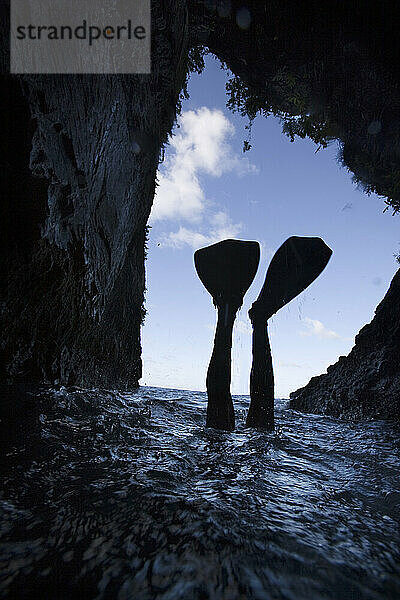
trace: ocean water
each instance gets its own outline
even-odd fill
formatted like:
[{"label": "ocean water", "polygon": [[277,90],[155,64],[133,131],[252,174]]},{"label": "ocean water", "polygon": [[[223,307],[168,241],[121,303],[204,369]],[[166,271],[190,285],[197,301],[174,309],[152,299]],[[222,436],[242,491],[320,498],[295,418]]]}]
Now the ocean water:
[{"label": "ocean water", "polygon": [[237,422],[236,432],[228,433],[205,428],[206,397],[205,393],[143,387],[132,393],[77,389],[45,390],[40,393],[40,438],[13,445],[7,450],[1,497],[1,598],[151,600],[223,600],[314,600],[400,599],[400,428],[384,422],[342,422],[332,418],[297,413],[288,409],[285,401],[276,400],[276,431],[272,434],[243,427],[249,399],[245,396],[234,397]]}]

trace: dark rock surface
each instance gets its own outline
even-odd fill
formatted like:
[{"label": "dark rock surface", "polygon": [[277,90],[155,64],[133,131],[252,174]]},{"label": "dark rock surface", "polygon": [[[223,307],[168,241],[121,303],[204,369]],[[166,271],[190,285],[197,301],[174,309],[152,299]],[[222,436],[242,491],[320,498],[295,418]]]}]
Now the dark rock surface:
[{"label": "dark rock surface", "polygon": [[[285,1],[232,0],[233,18],[217,18],[213,21],[207,43],[213,53],[223,60],[238,78],[229,86],[231,104],[241,112],[253,118],[258,112],[266,116],[273,114],[283,119],[285,131],[293,138],[297,135],[310,138],[323,147],[325,141],[339,138],[341,160],[354,175],[355,180],[368,192],[373,191],[388,199],[389,204],[396,210],[400,209],[399,161],[400,157],[400,79],[398,65],[400,58],[400,45],[395,24],[400,20],[400,4],[393,1],[384,3],[373,0],[369,3],[337,0],[326,2],[289,0]],[[234,16],[245,5],[251,18],[249,28],[240,28]]]},{"label": "dark rock surface", "polygon": [[290,408],[301,411],[313,413],[323,413],[328,415],[353,418],[373,417],[398,420],[400,416],[400,268],[393,279],[386,295],[377,308],[373,320],[361,329],[355,340],[355,346],[347,357],[340,357],[338,362],[327,368],[327,374],[312,378],[308,384],[290,395]]},{"label": "dark rock surface", "polygon": [[178,0],[155,2],[152,16],[153,38],[152,73],[147,76],[36,76],[12,77],[3,73],[1,84],[1,106],[4,124],[0,160],[5,196],[2,202],[1,239],[1,381],[57,381],[79,385],[136,386],[141,375],[140,326],[142,322],[145,285],[144,269],[146,225],[153,200],[160,148],[166,141],[175,119],[177,102],[186,77],[188,34],[185,4]]}]

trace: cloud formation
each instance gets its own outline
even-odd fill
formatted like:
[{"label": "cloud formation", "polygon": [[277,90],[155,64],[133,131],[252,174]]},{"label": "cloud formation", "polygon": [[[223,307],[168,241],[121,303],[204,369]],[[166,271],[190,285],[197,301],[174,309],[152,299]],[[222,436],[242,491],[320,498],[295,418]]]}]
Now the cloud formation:
[{"label": "cloud formation", "polygon": [[162,246],[181,248],[186,245],[195,248],[238,235],[242,229],[241,223],[233,223],[228,214],[222,210],[213,213],[211,203],[207,201],[199,176],[204,175],[219,177],[225,173],[234,171],[238,175],[255,172],[255,167],[249,163],[247,158],[236,155],[229,141],[234,132],[234,127],[220,110],[203,107],[197,110],[187,111],[181,115],[179,126],[170,142],[170,152],[158,176],[158,185],[149,223],[172,220],[190,223],[192,227],[181,224],[178,230],[164,235],[160,241]]},{"label": "cloud formation", "polygon": [[300,335],[305,336],[314,336],[326,339],[330,338],[334,338],[339,339],[340,337],[337,333],[333,331],[326,328],[320,320],[313,319],[306,317],[304,320],[304,324],[306,325],[307,331],[299,331]]},{"label": "cloud formation", "polygon": [[227,214],[223,211],[219,211],[208,218],[209,226],[209,230],[207,234],[202,233],[193,229],[188,228],[181,226],[177,232],[171,232],[164,235],[161,239],[161,246],[165,247],[182,248],[187,245],[194,249],[221,241],[225,239],[238,237],[243,225],[233,223]]}]

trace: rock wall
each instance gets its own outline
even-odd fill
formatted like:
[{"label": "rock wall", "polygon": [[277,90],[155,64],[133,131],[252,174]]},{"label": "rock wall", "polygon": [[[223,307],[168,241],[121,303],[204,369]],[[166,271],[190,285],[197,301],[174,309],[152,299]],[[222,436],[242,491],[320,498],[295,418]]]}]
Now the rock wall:
[{"label": "rock wall", "polygon": [[[291,136],[311,137],[321,148],[331,139],[339,139],[343,164],[353,173],[356,181],[368,192],[372,191],[387,198],[387,202],[396,210],[400,210],[400,78],[397,66],[400,60],[400,45],[395,24],[400,18],[400,4],[395,2],[384,3],[373,0],[369,3],[335,0],[327,2],[289,0],[249,1],[232,0],[233,17],[220,17],[221,11],[217,9],[207,37],[207,45],[239,77],[230,84],[230,102],[233,107],[251,118],[257,114],[276,115],[282,118],[286,132]],[[249,26],[245,28],[243,21],[248,21]]]},{"label": "rock wall", "polygon": [[363,327],[355,339],[355,346],[347,357],[340,357],[338,362],[327,368],[327,374],[312,378],[308,384],[290,395],[290,408],[301,411],[313,413],[321,413],[338,417],[356,418],[371,417],[398,420],[400,415],[400,268],[393,279],[386,295],[375,311],[375,315],[371,323]]},{"label": "rock wall", "polygon": [[59,382],[78,385],[136,386],[141,375],[140,325],[142,321],[145,284],[144,270],[146,225],[153,199],[160,148],[166,141],[175,119],[178,99],[186,78],[189,38],[186,5],[180,0],[153,2],[152,21],[152,74],[147,76],[37,76],[11,77],[3,72],[1,84],[1,107],[5,132],[2,141],[0,162],[5,193],[2,207],[1,238],[2,242],[1,263],[1,381],[13,382],[21,380]]}]

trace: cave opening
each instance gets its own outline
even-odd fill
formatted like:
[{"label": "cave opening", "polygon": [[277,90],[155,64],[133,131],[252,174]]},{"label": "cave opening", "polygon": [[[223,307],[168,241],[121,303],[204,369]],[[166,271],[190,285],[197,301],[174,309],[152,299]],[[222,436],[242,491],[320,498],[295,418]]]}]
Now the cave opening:
[{"label": "cave opening", "polygon": [[[277,397],[287,397],[352,349],[355,336],[364,324],[370,321],[396,270],[394,255],[398,250],[398,217],[383,211],[382,199],[373,194],[368,196],[352,179],[352,174],[339,163],[340,146],[333,140],[325,150],[310,140],[298,139],[292,143],[282,132],[282,123],[274,116],[257,118],[252,126],[251,151],[243,153],[243,140],[248,137],[247,119],[226,109],[225,85],[231,76],[215,57],[208,56],[203,74],[192,74],[188,87],[189,97],[182,105],[182,114],[159,169],[158,186],[151,216],[147,265],[146,321],[142,330],[143,372],[141,384],[182,389],[204,389],[206,372],[214,326],[211,302],[201,289],[194,272],[192,254],[197,248],[230,237],[259,240],[262,247],[262,259],[256,280],[247,294],[235,328],[232,389],[235,394],[247,394],[251,354],[251,330],[246,313],[259,291],[271,256],[283,240],[292,235],[320,235],[331,243],[334,252],[333,263],[324,276],[272,320],[271,333],[277,372]],[[194,310],[199,318],[193,319]]]}]

